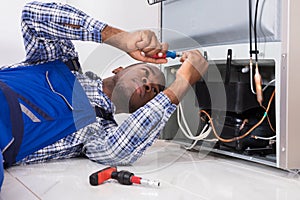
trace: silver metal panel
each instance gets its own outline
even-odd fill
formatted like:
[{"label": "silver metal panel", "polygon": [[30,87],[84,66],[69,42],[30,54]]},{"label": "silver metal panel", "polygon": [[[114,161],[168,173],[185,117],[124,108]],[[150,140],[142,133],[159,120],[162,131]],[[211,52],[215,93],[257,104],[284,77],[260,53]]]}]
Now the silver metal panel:
[{"label": "silver metal panel", "polygon": [[[202,46],[206,46],[230,44],[243,43],[248,42],[249,31],[248,30],[249,23],[248,12],[248,0],[194,0],[166,0],[163,4],[163,40],[168,42],[173,49],[183,49],[188,46],[191,48],[195,47],[195,43],[187,37],[191,38]],[[259,2],[258,17],[258,38],[262,41],[280,41],[280,0],[263,0]],[[253,10],[255,10],[255,1],[253,1]]]},{"label": "silver metal panel", "polygon": [[299,55],[300,37],[299,39],[300,31],[299,21],[300,13],[299,11],[300,7],[300,1],[296,0],[288,0],[290,1],[285,1],[288,5],[287,9],[288,13],[287,30],[287,78],[286,82],[287,86],[287,95],[286,108],[287,112],[286,119],[287,126],[286,127],[286,154],[287,156],[286,161],[287,161],[286,165],[288,169],[300,169],[300,158],[299,154],[300,150],[300,140],[299,121],[300,105],[299,107],[300,97],[300,88],[299,90],[300,83],[299,73],[300,74],[299,60],[300,62]]}]

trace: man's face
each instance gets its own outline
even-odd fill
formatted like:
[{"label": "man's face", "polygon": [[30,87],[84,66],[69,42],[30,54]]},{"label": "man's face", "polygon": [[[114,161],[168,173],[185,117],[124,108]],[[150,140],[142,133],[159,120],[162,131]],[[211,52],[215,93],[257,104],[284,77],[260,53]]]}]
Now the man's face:
[{"label": "man's face", "polygon": [[164,89],[165,79],[163,74],[157,67],[149,65],[144,63],[140,63],[132,66],[130,66],[119,72],[115,75],[114,79],[116,83],[114,90],[112,94],[112,100],[116,106],[118,113],[131,113],[135,111],[139,108],[144,105],[153,98],[161,91]]}]

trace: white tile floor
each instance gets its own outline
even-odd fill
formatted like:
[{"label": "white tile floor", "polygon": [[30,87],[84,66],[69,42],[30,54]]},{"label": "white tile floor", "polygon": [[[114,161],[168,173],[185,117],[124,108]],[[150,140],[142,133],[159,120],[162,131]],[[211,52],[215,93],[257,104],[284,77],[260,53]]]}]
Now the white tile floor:
[{"label": "white tile floor", "polygon": [[5,172],[5,180],[0,196],[0,200],[35,200],[39,199],[48,200],[72,199],[73,200],[91,200],[95,199],[124,200],[163,199],[182,200],[187,199],[191,200],[195,199],[206,200],[245,200],[249,199],[254,200],[293,200],[300,199],[300,179],[298,175],[293,175],[285,171],[249,162],[226,157],[212,156],[207,156],[194,152],[187,152],[175,144],[167,143],[159,141],[147,151],[146,155],[132,166],[123,167],[119,167],[119,170],[128,170],[144,178],[160,180],[161,184],[160,188],[154,188],[137,185],[127,186],[119,184],[113,180],[108,181],[102,185],[98,186],[90,186],[88,179],[90,174],[105,167],[85,159],[72,159],[41,164],[13,167]]}]

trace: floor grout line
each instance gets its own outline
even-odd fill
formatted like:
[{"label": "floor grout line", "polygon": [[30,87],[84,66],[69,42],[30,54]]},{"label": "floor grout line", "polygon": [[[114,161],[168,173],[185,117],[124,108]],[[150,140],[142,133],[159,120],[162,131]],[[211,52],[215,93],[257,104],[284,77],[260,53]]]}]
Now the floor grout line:
[{"label": "floor grout line", "polygon": [[30,192],[38,199],[41,200],[43,200],[38,196],[39,195],[34,192],[27,186],[18,178],[14,176],[8,171],[7,170],[5,171],[17,180],[15,181],[17,181],[22,185]]}]

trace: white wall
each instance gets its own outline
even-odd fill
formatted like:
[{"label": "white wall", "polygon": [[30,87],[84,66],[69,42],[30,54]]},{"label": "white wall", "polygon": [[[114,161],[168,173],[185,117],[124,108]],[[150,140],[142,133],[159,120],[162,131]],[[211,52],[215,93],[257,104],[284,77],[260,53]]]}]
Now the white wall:
[{"label": "white wall", "polygon": [[[159,10],[157,5],[151,6],[147,5],[147,0],[132,0],[128,1],[124,0],[86,0],[82,1],[74,0],[53,0],[56,2],[68,3],[84,11],[94,17],[111,25],[130,31],[145,28],[157,29],[158,25],[158,12]],[[0,31],[1,35],[0,40],[0,66],[20,62],[25,58],[25,55],[22,38],[20,27],[20,22],[21,10],[25,3],[31,0],[20,1],[16,0],[7,0],[2,2],[0,8]],[[126,56],[121,52],[106,45],[99,44],[95,44],[91,42],[77,42],[76,40],[75,45],[79,54],[81,62],[84,68],[88,70],[90,69],[99,73],[110,63],[117,60],[125,65],[133,61]],[[49,3],[52,0],[48,0]]]},{"label": "white wall", "polygon": [[0,40],[0,66],[13,63],[18,62],[23,59],[25,55],[20,28],[20,24],[21,8],[25,3],[25,2],[14,0],[8,1],[8,0],[1,3],[0,10],[0,31],[1,35]]},{"label": "white wall", "polygon": [[[0,11],[0,34],[1,32],[0,41],[0,66],[16,63],[21,61],[25,58],[25,54],[21,32],[20,23],[21,11],[26,2],[29,2],[33,0],[25,0],[21,1],[15,0],[6,0],[1,2]],[[64,0],[56,0],[56,2],[67,2]]]},{"label": "white wall", "polygon": [[[159,10],[158,5],[151,6],[147,4],[147,0],[132,0],[128,1],[124,0],[87,0],[83,1],[73,0],[67,0],[68,3],[84,11],[91,16],[109,24],[109,25],[129,31],[134,31],[140,29],[151,29],[157,32],[159,19],[158,14]],[[121,66],[125,66],[134,62],[136,62],[123,52],[109,46],[92,43],[75,41],[74,43],[77,49],[80,53],[80,59],[82,64],[86,70],[92,70],[103,77],[111,75],[111,71],[115,68]]]}]

